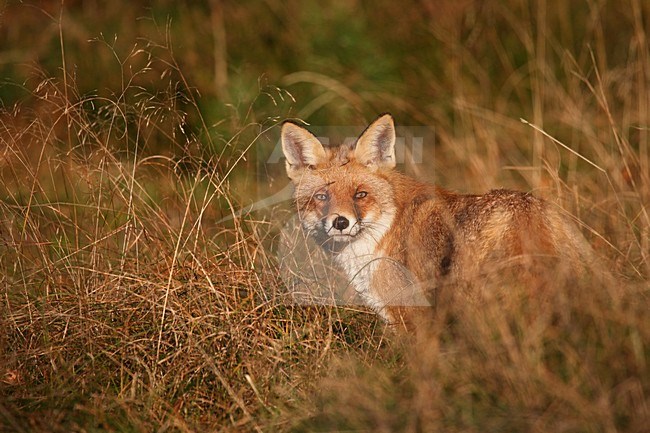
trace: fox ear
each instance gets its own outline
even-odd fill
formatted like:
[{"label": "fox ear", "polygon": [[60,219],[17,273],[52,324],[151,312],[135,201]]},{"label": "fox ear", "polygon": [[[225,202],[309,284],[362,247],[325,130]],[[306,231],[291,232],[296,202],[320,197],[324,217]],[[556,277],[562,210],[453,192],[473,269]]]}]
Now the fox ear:
[{"label": "fox ear", "polygon": [[314,135],[304,128],[291,122],[285,122],[282,127],[281,134],[281,139],[283,152],[286,158],[286,168],[288,176],[292,179],[296,176],[304,169],[314,167],[327,160],[327,155],[322,145]]},{"label": "fox ear", "polygon": [[383,168],[394,168],[396,164],[395,153],[395,146],[396,136],[393,118],[390,114],[384,114],[367,127],[357,141],[354,151],[354,157],[361,163],[372,169]]}]

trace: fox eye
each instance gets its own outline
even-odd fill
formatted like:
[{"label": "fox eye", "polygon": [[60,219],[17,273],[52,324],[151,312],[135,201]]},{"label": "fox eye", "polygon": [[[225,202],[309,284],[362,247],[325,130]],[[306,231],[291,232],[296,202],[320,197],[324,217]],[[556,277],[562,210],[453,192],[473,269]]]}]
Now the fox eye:
[{"label": "fox eye", "polygon": [[366,197],[368,193],[365,191],[359,191],[355,193],[354,198],[356,199],[360,199]]},{"label": "fox eye", "polygon": [[314,198],[320,201],[324,201],[327,200],[328,197],[327,194],[323,193],[316,193],[314,196]]}]

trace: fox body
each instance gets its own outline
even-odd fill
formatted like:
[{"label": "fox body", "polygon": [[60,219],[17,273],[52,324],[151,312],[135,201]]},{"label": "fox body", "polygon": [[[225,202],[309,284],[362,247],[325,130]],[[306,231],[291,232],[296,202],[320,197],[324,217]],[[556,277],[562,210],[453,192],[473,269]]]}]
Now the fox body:
[{"label": "fox body", "polygon": [[[287,173],[294,185],[298,215],[303,227],[335,258],[363,300],[389,323],[408,323],[414,311],[435,305],[439,292],[480,280],[499,268],[533,269],[535,263],[545,258],[556,259],[557,264],[579,263],[588,253],[588,247],[578,231],[548,203],[527,193],[504,190],[494,190],[482,195],[466,195],[453,193],[435,185],[421,182],[395,170],[395,127],[391,115],[382,115],[365,130],[354,145],[326,148],[308,131],[295,123],[285,122],[281,133]],[[527,272],[529,278],[531,282],[535,272]]]}]

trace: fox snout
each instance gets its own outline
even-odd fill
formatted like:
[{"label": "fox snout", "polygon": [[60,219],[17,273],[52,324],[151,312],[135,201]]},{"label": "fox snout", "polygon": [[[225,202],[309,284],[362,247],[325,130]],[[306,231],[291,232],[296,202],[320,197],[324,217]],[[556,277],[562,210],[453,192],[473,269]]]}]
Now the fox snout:
[{"label": "fox snout", "polygon": [[345,229],[349,226],[349,221],[346,217],[342,216],[337,216],[334,220],[332,224],[332,227],[337,230],[343,231]]},{"label": "fox snout", "polygon": [[323,227],[328,236],[342,240],[346,237],[353,237],[357,235],[360,229],[359,222],[357,218],[342,214],[337,213],[332,215],[329,215],[322,219]]}]

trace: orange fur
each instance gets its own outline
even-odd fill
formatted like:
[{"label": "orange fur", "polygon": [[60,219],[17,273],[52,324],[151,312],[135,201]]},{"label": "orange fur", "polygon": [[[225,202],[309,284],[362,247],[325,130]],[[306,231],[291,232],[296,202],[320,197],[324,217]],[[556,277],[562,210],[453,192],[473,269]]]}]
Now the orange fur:
[{"label": "orange fur", "polygon": [[395,131],[392,116],[383,115],[370,125],[353,145],[326,149],[308,130],[287,121],[282,127],[282,143],[287,162],[287,172],[294,185],[298,213],[303,226],[325,249],[333,254],[365,302],[389,322],[410,324],[428,308],[435,305],[441,292],[477,282],[500,270],[509,271],[525,284],[535,287],[542,268],[566,265],[569,271],[590,256],[590,250],[578,231],[548,203],[527,193],[496,189],[483,195],[465,195],[453,193],[431,184],[424,183],[395,171]]}]

